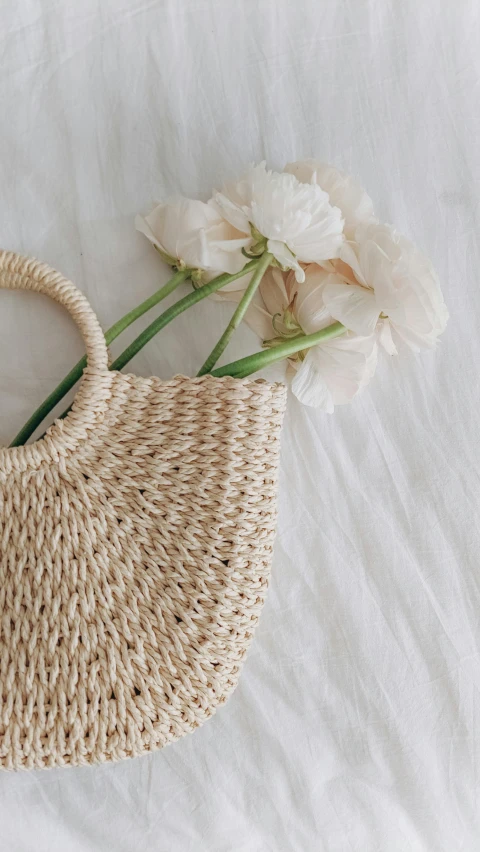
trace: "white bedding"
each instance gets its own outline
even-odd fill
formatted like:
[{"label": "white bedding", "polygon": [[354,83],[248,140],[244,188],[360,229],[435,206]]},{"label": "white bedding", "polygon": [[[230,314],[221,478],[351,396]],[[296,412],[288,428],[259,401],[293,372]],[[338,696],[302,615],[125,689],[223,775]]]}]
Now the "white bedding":
[{"label": "white bedding", "polygon": [[[381,218],[394,223],[431,255],[440,273],[452,317],[437,352],[396,362],[383,358],[374,382],[355,403],[329,416],[302,407],[291,397],[283,438],[279,526],[269,598],[239,686],[231,700],[202,730],[153,756],[104,767],[0,775],[0,852],[425,852],[477,852],[480,847],[480,644],[479,416],[480,324],[479,249],[479,6],[474,0],[345,0],[6,0],[1,4],[0,99],[1,245],[46,260],[84,288],[105,327],[144,298],[169,274],[145,240],[133,231],[133,215],[173,191],[205,197],[215,183],[237,174],[246,162],[266,158],[273,167],[313,154],[358,174],[375,200]],[[21,292],[0,294],[0,442],[6,443],[83,350],[67,316],[50,302]],[[142,375],[193,374],[221,332],[231,308],[205,303],[173,324],[131,364]],[[256,348],[254,334],[245,328],[234,339],[227,360]]]}]

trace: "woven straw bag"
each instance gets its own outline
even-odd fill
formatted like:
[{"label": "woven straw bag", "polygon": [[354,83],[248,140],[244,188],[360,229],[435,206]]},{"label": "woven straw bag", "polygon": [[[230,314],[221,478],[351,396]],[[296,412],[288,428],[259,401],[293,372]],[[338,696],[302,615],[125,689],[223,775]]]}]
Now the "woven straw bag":
[{"label": "woven straw bag", "polygon": [[43,438],[28,446],[0,449],[0,765],[4,768],[35,768],[96,763],[141,755],[166,745],[203,724],[234,689],[265,598],[275,529],[279,439],[285,402],[284,386],[265,382],[206,376],[199,378],[176,377],[168,381],[109,372],[107,351],[101,328],[85,297],[66,279],[42,263],[0,251],[0,288],[33,290],[50,296],[70,311],[86,343],[88,364],[72,409],[65,420],[56,421]]}]

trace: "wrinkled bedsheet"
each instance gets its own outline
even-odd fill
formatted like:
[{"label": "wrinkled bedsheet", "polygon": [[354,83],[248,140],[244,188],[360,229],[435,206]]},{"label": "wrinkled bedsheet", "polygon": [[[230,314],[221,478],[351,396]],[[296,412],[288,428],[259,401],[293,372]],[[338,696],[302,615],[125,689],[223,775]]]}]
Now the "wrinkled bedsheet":
[{"label": "wrinkled bedsheet", "polygon": [[[379,216],[410,236],[432,257],[442,280],[452,319],[436,353],[381,362],[374,382],[352,405],[327,416],[290,398],[283,436],[279,525],[269,597],[237,691],[204,729],[150,757],[100,767],[0,775],[0,849],[10,852],[462,852],[480,850],[480,644],[479,219],[479,8],[475,0],[297,0],[81,0],[4,0],[0,12],[0,98],[1,246],[45,259],[86,291],[105,328],[168,279],[168,271],[132,225],[135,214],[175,191],[204,198],[224,179],[238,174],[247,162],[264,158],[277,169],[292,159],[316,155],[358,175],[375,200]],[[81,341],[66,313],[52,303],[26,293],[2,293],[0,313],[0,442],[7,442],[82,351]],[[183,316],[137,356],[130,369],[143,375],[193,374],[220,334],[232,307],[210,302]],[[227,352],[229,361],[259,346],[252,332],[244,327]],[[112,347],[118,353],[133,332]]]}]

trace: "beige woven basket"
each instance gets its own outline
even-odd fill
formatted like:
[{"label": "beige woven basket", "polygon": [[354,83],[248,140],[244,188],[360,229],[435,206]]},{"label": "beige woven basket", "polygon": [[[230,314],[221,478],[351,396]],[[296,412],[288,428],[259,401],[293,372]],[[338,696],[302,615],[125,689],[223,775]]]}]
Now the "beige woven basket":
[{"label": "beige woven basket", "polygon": [[72,410],[65,420],[55,422],[44,438],[29,446],[0,450],[0,766],[9,769],[88,764],[142,755],[172,742],[205,722],[234,689],[266,595],[275,526],[279,439],[285,402],[285,387],[261,381],[177,377],[168,381],[110,372],[103,333],[85,297],[69,282],[44,264],[7,252],[0,253],[0,288],[29,289],[49,295],[68,309],[83,334],[89,361]]}]

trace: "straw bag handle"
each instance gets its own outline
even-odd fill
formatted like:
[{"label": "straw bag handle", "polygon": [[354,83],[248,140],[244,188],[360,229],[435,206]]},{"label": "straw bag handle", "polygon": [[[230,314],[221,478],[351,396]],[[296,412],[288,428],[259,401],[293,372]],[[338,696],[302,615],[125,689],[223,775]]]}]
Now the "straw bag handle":
[{"label": "straw bag handle", "polygon": [[108,370],[108,352],[104,336],[97,318],[85,296],[68,280],[47,265],[34,259],[21,256],[12,252],[0,250],[0,289],[10,289],[29,290],[41,293],[50,297],[63,306],[70,314],[81,332],[86,347],[87,363],[90,372],[103,372]]}]

